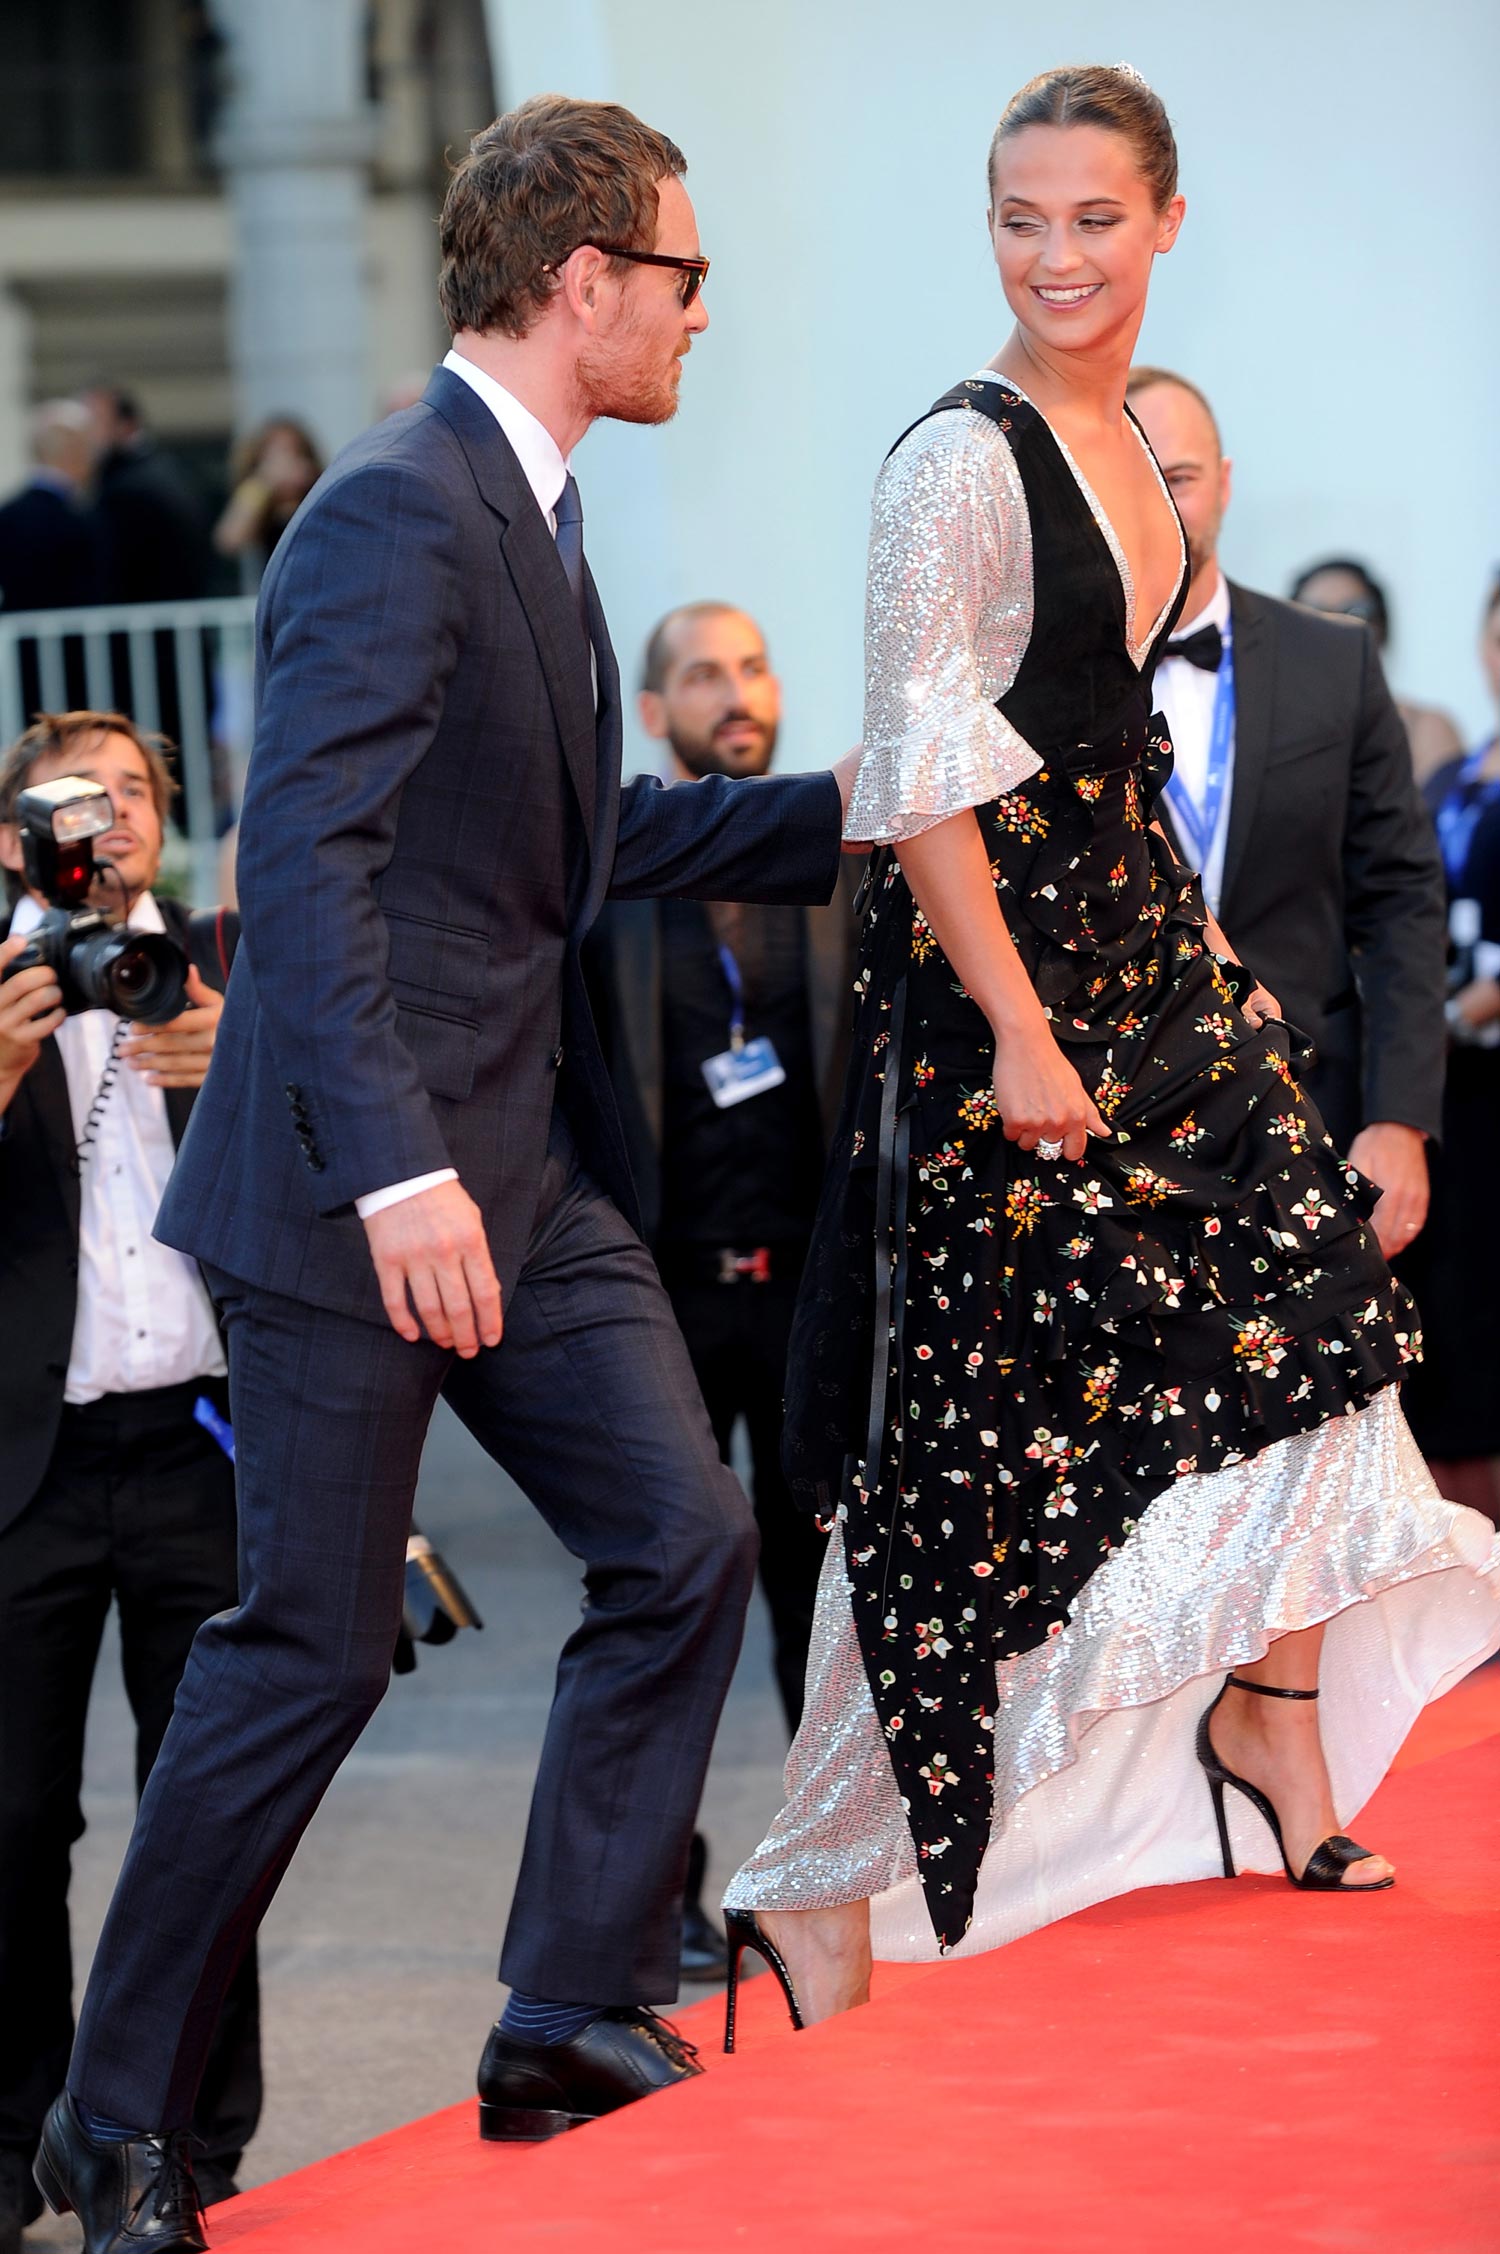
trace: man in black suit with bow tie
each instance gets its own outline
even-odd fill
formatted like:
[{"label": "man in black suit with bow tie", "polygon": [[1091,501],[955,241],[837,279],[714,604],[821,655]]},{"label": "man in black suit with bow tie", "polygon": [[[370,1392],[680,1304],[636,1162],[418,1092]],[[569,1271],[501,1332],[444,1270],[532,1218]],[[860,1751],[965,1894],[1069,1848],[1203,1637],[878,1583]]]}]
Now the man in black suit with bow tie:
[{"label": "man in black suit with bow tie", "polygon": [[670,895],[813,902],[833,893],[849,775],[620,787],[620,681],[584,550],[571,452],[598,416],[654,424],[674,413],[683,356],[706,325],[697,229],[677,148],[618,107],[543,96],[481,132],[452,178],[443,214],[441,296],[455,346],[420,402],[355,441],[320,480],[280,544],[261,591],[258,722],[240,830],[241,942],[214,1061],[162,1213],[161,1233],[206,1263],[228,1327],[243,1562],[241,1604],[199,1634],[102,1937],[65,2092],[49,2119],[37,2170],[48,2198],[77,2206],[98,2250],[203,2246],[183,2137],[213,2012],[323,1792],[384,1691],[400,1620],[406,1535],[424,1432],[439,1391],[522,1487],[583,1566],[584,1616],[563,1652],[502,1963],[513,1996],[480,2065],[481,2131],[497,2139],[550,2137],[699,2070],[651,2005],[675,1994],[683,1880],[707,1756],[740,1641],[757,1546],[747,1502],[719,1453],[668,1303],[638,1232],[623,1137],[585,994],[578,951],[605,898]]},{"label": "man in black suit with bow tie", "polygon": [[1318,1051],[1305,1083],[1336,1143],[1383,1192],[1372,1222],[1388,1259],[1405,1249],[1423,1226],[1428,1196],[1425,1139],[1439,1130],[1444,1060],[1444,898],[1435,841],[1413,781],[1408,743],[1367,627],[1279,601],[1225,580],[1216,552],[1232,474],[1208,399],[1182,376],[1144,366],[1131,372],[1128,400],[1154,449],[1187,531],[1191,577],[1177,630],[1156,673],[1156,695],[1174,747],[1174,774],[1159,810],[1181,856],[1202,875],[1207,902],[1234,946]]}]

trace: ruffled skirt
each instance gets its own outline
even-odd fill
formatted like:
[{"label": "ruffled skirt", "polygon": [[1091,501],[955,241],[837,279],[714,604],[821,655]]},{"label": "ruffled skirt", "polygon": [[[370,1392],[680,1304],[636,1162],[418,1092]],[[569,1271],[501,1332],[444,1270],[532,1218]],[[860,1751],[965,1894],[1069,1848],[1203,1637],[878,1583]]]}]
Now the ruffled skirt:
[{"label": "ruffled skirt", "polygon": [[[1340,1824],[1351,1823],[1380,1781],[1419,1711],[1500,1645],[1500,1540],[1486,1520],[1439,1497],[1389,1385],[1364,1407],[1268,1445],[1249,1460],[1174,1481],[1086,1582],[1060,1632],[996,1667],[993,1820],[968,1931],[949,1953],[972,1955],[1135,1887],[1217,1876],[1221,1870],[1211,1802],[1193,1747],[1198,1720],[1227,1668],[1256,1660],[1280,1634],[1328,1622],[1321,1672],[1323,1740]],[[941,1953],[917,1874],[917,1855],[854,1627],[842,1539],[834,1535],[820,1588],[803,1721],[786,1768],[787,1807],[725,1894],[730,1908],[806,1908],[871,1898],[875,1956],[918,1961]],[[1269,1832],[1239,1795],[1231,1795],[1231,1828],[1241,1869],[1280,1869]]]}]

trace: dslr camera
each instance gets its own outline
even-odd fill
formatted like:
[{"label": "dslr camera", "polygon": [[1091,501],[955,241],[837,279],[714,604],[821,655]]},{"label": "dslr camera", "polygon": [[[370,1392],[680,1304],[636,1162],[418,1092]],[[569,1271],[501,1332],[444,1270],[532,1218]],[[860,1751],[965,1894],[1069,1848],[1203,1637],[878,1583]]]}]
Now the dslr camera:
[{"label": "dslr camera", "polygon": [[0,973],[6,978],[29,968],[51,969],[69,1015],[103,1007],[128,1020],[160,1025],[179,1015],[186,1005],[188,958],[166,935],[131,931],[122,919],[88,903],[100,871],[92,840],[113,828],[114,810],[108,792],[93,779],[70,775],[23,791],[16,803],[26,882],[50,903],[26,946]]}]

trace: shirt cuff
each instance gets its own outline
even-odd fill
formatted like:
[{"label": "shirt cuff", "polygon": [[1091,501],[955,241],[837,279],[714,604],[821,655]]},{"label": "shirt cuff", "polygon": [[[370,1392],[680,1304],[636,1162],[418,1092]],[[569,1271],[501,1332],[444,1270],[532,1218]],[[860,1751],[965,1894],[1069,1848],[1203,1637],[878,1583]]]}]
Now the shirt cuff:
[{"label": "shirt cuff", "polygon": [[440,1184],[458,1180],[457,1170],[449,1167],[424,1174],[355,1199],[356,1213],[362,1221],[395,1204]]}]

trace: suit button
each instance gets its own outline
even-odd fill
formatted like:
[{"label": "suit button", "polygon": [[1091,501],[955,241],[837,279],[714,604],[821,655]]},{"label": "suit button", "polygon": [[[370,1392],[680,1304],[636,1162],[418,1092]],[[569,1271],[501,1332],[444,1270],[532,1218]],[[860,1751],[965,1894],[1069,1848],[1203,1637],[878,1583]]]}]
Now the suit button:
[{"label": "suit button", "polygon": [[564,1061],[565,1052],[563,1046],[558,1046],[553,1053],[551,1062],[553,1070],[560,1070]]},{"label": "suit button", "polygon": [[298,1084],[285,1084],[285,1094],[295,1104],[301,1102],[302,1092]]},{"label": "suit button", "polygon": [[306,1153],[308,1165],[313,1172],[321,1172],[325,1170],[325,1161],[317,1154],[310,1150]]}]

